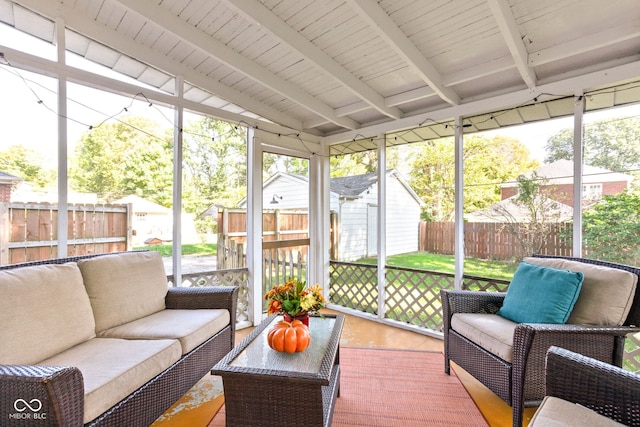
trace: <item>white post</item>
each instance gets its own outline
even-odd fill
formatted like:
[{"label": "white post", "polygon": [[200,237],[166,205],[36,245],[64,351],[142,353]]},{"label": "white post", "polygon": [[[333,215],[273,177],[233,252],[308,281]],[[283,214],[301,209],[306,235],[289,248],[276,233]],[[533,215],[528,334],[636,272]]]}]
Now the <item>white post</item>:
[{"label": "white post", "polygon": [[[60,73],[58,75],[58,93],[57,97],[58,105],[58,173],[58,210],[57,233],[57,257],[68,257],[68,173],[67,112],[67,76]],[[60,65],[65,65],[65,23],[61,18],[57,18],[56,25],[57,60]]]},{"label": "white post", "polygon": [[464,177],[463,173],[464,159],[463,155],[464,149],[463,118],[459,116],[455,118],[455,135],[454,139],[455,161],[455,197],[454,223],[455,231],[454,252],[455,264],[454,281],[455,289],[462,289],[464,270],[464,229],[463,206],[463,197]]},{"label": "white post", "polygon": [[573,152],[574,156],[573,203],[573,257],[582,257],[582,209],[583,187],[583,138],[584,134],[583,119],[585,101],[582,91],[575,93],[574,112],[574,138]]},{"label": "white post", "polygon": [[172,270],[174,279],[173,286],[179,286],[182,284],[181,261],[182,252],[181,251],[182,238],[181,233],[182,189],[182,170],[183,148],[183,108],[184,80],[183,76],[176,76],[175,83],[175,93],[177,96],[177,100],[174,111],[174,140],[173,195],[173,210],[172,261]]},{"label": "white post", "polygon": [[262,224],[262,151],[259,144],[255,141],[255,133],[253,128],[247,128],[247,157],[248,164],[247,173],[247,267],[249,272],[248,279],[249,284],[248,293],[248,318],[257,326],[262,320],[262,311],[263,297],[262,293],[263,281]]},{"label": "white post", "polygon": [[378,187],[377,198],[378,202],[377,217],[377,251],[378,255],[377,270],[378,294],[378,318],[385,319],[386,295],[385,289],[386,287],[386,194],[386,141],[384,134],[380,134],[377,141],[378,149]]}]

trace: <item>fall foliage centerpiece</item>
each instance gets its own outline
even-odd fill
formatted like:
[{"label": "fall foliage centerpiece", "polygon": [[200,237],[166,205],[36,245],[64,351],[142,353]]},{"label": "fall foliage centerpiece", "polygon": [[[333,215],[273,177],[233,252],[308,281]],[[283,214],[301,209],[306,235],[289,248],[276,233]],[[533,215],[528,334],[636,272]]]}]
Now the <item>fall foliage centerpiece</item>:
[{"label": "fall foliage centerpiece", "polygon": [[284,320],[291,321],[297,318],[308,326],[308,314],[312,313],[316,313],[325,306],[325,300],[322,294],[322,289],[318,284],[308,287],[306,286],[306,282],[295,279],[291,279],[284,284],[274,286],[270,291],[265,294],[265,299],[269,301],[268,314],[283,314]]},{"label": "fall foliage centerpiece", "polygon": [[277,322],[273,328],[268,332],[267,340],[270,347],[277,351],[291,353],[304,351],[310,345],[309,320],[309,313],[316,313],[325,306],[325,300],[322,294],[322,289],[318,284],[307,287],[306,282],[295,279],[291,279],[284,284],[275,286],[265,294],[265,299],[269,301],[268,314],[283,314],[283,320]]}]

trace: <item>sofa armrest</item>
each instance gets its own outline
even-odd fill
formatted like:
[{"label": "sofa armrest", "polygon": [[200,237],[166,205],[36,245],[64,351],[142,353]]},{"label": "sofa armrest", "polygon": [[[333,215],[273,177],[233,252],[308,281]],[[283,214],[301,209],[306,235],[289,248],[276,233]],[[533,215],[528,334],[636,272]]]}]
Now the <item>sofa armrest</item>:
[{"label": "sofa armrest", "polygon": [[27,366],[9,365],[0,365],[0,419],[14,421],[18,424],[45,426],[82,426],[84,415],[84,390],[82,373],[75,367],[63,367],[31,365]]},{"label": "sofa armrest", "polygon": [[237,316],[237,304],[239,289],[237,286],[210,286],[208,287],[175,287],[169,288],[165,301],[166,308],[171,309],[227,309],[230,314],[230,321],[232,337],[235,335]]},{"label": "sofa armrest", "polygon": [[234,315],[237,304],[238,292],[239,288],[235,286],[211,286],[209,287],[177,287],[169,288],[165,301],[166,307],[170,309],[223,309],[234,310]]},{"label": "sofa armrest", "polygon": [[444,333],[447,334],[450,327],[451,318],[454,313],[484,313],[495,314],[503,304],[506,293],[502,292],[469,291],[463,290],[445,290],[440,290],[443,315]]},{"label": "sofa armrest", "polygon": [[585,406],[609,418],[626,425],[640,425],[640,376],[624,370],[620,368],[559,347],[554,346],[549,349],[546,358],[546,394]]}]

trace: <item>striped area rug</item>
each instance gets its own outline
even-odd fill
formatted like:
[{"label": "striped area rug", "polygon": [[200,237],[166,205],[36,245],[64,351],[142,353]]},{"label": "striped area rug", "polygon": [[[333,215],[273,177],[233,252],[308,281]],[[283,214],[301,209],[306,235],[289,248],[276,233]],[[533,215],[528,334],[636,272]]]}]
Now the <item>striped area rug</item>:
[{"label": "striped area rug", "polygon": [[[417,426],[488,427],[487,423],[472,399],[453,371],[450,376],[444,373],[444,361],[442,353],[434,352],[341,347],[340,353],[341,373],[340,396],[337,401],[333,417],[333,426],[356,426],[403,427]],[[224,405],[207,427],[220,427],[225,425]]]}]

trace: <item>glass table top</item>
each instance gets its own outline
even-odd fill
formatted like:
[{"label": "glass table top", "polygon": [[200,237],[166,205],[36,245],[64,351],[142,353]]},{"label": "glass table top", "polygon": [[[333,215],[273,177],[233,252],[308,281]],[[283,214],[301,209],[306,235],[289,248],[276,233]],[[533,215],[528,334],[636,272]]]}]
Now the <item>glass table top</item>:
[{"label": "glass table top", "polygon": [[336,321],[335,317],[310,317],[309,327],[311,338],[310,346],[305,351],[291,354],[278,352],[270,348],[267,342],[267,335],[272,326],[283,318],[278,316],[251,342],[229,363],[230,367],[271,370],[300,373],[317,374],[320,370],[327,349],[331,343],[331,338]]}]

